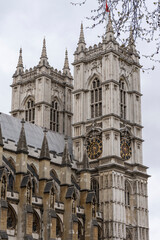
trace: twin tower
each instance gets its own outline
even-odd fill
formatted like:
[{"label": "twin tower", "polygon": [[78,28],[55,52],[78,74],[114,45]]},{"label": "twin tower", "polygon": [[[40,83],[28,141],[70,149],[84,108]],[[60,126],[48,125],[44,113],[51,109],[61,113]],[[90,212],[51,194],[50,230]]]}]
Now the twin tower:
[{"label": "twin tower", "polygon": [[13,76],[12,91],[12,104],[11,115],[17,118],[23,118],[27,121],[52,131],[60,133],[72,137],[74,158],[77,162],[77,165],[80,170],[85,153],[89,159],[89,165],[92,173],[92,177],[96,179],[98,183],[98,195],[99,209],[103,214],[103,239],[149,240],[148,225],[148,209],[147,182],[148,176],[146,170],[147,168],[143,165],[142,150],[142,142],[141,104],[140,67],[139,58],[131,31],[127,47],[120,46],[114,36],[111,19],[109,19],[105,34],[100,44],[87,48],[86,46],[83,29],[83,25],[81,25],[80,38],[74,56],[74,78],[72,77],[69,66],[67,50],[66,53],[63,71],[58,71],[49,65],[46,50],[46,44],[44,39],[39,65],[24,71],[22,56],[22,50],[20,50],[20,54],[16,72]]}]

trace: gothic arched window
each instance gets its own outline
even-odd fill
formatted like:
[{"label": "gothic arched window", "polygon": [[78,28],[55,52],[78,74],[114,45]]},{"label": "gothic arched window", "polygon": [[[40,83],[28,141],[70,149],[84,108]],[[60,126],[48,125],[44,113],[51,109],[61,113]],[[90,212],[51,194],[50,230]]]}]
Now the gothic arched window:
[{"label": "gothic arched window", "polygon": [[83,238],[83,228],[81,223],[78,219],[78,240],[82,240]]},{"label": "gothic arched window", "polygon": [[120,84],[120,114],[121,118],[126,119],[126,85],[123,79],[122,81],[121,79]]},{"label": "gothic arched window", "polygon": [[126,181],[125,186],[125,204],[126,206],[130,206],[130,187],[128,183]]},{"label": "gothic arched window", "polygon": [[14,184],[14,178],[12,174],[12,173],[9,174],[8,183],[8,191],[9,189],[12,193],[13,192]]},{"label": "gothic arched window", "polygon": [[91,181],[91,190],[93,190],[94,191],[96,195],[97,203],[99,203],[99,184],[97,180],[93,178]]},{"label": "gothic arched window", "polygon": [[50,198],[50,208],[53,208],[54,210],[55,198],[55,192],[54,188],[51,189]]},{"label": "gothic arched window", "polygon": [[10,206],[8,206],[7,217],[7,229],[8,229],[12,230],[16,228],[17,220],[15,214],[13,210]]},{"label": "gothic arched window", "polygon": [[32,228],[32,232],[35,233],[39,234],[40,230],[40,220],[37,213],[34,211],[33,214],[33,221]]},{"label": "gothic arched window", "polygon": [[1,198],[5,200],[6,198],[6,189],[7,191],[6,187],[6,183],[7,185],[6,181],[6,177],[4,176],[3,175],[1,186]]},{"label": "gothic arched window", "polygon": [[35,122],[35,108],[33,99],[29,99],[26,103],[25,118],[26,121],[33,123]]},{"label": "gothic arched window", "polygon": [[60,219],[57,214],[56,223],[56,236],[57,238],[61,238],[62,237],[63,229],[62,231],[63,227],[62,229],[62,224]]},{"label": "gothic arched window", "polygon": [[74,192],[72,202],[72,213],[75,214],[76,212],[76,194]]},{"label": "gothic arched window", "polygon": [[102,88],[99,80],[97,79],[99,78],[95,78],[93,82],[92,81],[91,92],[91,118],[93,118],[98,117],[102,115]]},{"label": "gothic arched window", "polygon": [[58,132],[59,130],[59,116],[58,103],[55,99],[52,103],[52,106],[50,110],[50,129],[53,131]]}]

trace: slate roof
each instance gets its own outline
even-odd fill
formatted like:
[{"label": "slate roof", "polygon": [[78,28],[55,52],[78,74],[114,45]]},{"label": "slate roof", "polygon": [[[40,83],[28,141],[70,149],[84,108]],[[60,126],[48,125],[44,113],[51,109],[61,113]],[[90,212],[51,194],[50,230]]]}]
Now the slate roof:
[{"label": "slate roof", "polygon": [[[19,119],[3,113],[0,113],[0,121],[2,132],[2,137],[6,140],[2,142],[9,140],[13,141],[17,144],[19,137],[21,129],[21,120]],[[44,137],[43,128],[31,123],[27,122],[25,122],[24,126],[25,130],[27,145],[33,147],[37,149],[41,149],[43,138]],[[57,133],[50,130],[48,130],[47,134],[47,138],[50,152],[55,152],[58,154],[62,153],[64,150],[65,143],[63,134]],[[69,137],[68,142],[69,152],[72,157],[72,141]]]}]

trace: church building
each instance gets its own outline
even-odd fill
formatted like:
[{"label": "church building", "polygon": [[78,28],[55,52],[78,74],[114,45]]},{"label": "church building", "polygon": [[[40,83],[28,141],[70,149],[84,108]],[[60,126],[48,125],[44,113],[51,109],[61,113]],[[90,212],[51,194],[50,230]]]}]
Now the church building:
[{"label": "church building", "polygon": [[148,181],[147,167],[143,163],[143,148],[141,112],[141,97],[140,68],[139,58],[131,31],[127,46],[120,46],[114,35],[111,18],[110,17],[101,43],[87,48],[84,35],[83,24],[81,24],[80,35],[77,47],[74,53],[74,76],[73,78],[69,66],[68,53],[66,49],[63,71],[59,71],[50,66],[47,55],[46,43],[44,38],[41,56],[38,65],[28,70],[24,70],[21,48],[16,70],[13,74],[11,116],[0,112],[0,239],[17,240],[126,240],[149,240],[147,180]]}]

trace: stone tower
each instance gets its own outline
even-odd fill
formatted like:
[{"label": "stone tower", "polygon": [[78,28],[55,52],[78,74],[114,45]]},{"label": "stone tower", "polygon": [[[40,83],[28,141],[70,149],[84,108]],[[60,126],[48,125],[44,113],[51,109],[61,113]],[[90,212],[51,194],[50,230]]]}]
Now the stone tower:
[{"label": "stone tower", "polygon": [[127,47],[124,47],[119,45],[115,38],[111,19],[109,19],[105,35],[100,43],[92,47],[86,48],[86,46],[83,29],[83,25],[81,25],[80,37],[77,48],[74,54],[74,80],[73,103],[73,110],[74,114],[73,121],[73,148],[75,158],[80,161],[79,165],[83,165],[82,160],[83,158],[84,144],[86,145],[92,174],[93,188],[97,190],[97,198],[99,205],[99,210],[103,212],[103,239],[147,240],[149,239],[148,228],[148,213],[147,182],[148,176],[146,170],[148,168],[143,165],[142,151],[142,145],[143,141],[142,136],[141,107],[140,68],[139,59],[131,31]]},{"label": "stone tower", "polygon": [[66,49],[63,71],[64,72],[58,71],[49,65],[48,60],[46,49],[46,42],[44,38],[43,42],[43,46],[39,64],[33,68],[24,71],[22,56],[22,49],[20,49],[20,53],[16,72],[13,76],[12,91],[12,102],[11,113],[13,117],[23,118],[27,121],[48,129],[71,136],[72,109],[72,99],[73,79],[70,72],[68,60],[68,54]]}]

